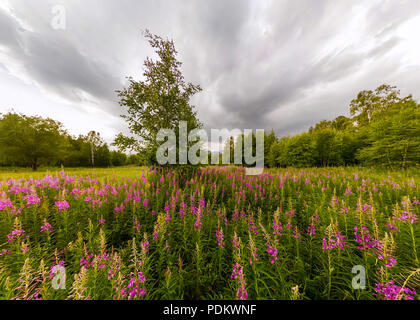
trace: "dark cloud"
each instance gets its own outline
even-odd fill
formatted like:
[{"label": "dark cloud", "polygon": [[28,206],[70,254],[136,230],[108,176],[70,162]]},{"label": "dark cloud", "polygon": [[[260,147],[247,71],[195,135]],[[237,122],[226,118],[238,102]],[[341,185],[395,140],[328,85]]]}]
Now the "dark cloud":
[{"label": "dark cloud", "polygon": [[[408,40],[398,31],[408,20],[419,20],[420,1],[375,1],[361,0],[349,2],[329,0],[308,1],[304,0],[262,1],[230,0],[196,1],[188,0],[162,1],[115,1],[63,2],[67,16],[67,29],[63,31],[53,30],[50,25],[52,7],[60,1],[45,0],[34,2],[15,0],[9,4],[9,12],[0,9],[0,53],[5,60],[0,62],[12,74],[34,82],[47,93],[52,93],[72,102],[80,109],[93,105],[114,117],[124,112],[118,104],[115,90],[123,87],[126,75],[142,79],[142,63],[146,56],[155,56],[139,32],[147,28],[153,32],[174,39],[186,79],[202,86],[204,90],[192,100],[207,128],[275,128],[278,134],[298,133],[321,120],[347,113],[349,101],[361,90],[375,87],[385,82],[402,86],[403,90],[420,90],[415,84],[417,80],[414,74],[420,64],[420,57],[410,69],[402,55],[408,54],[403,49]],[[418,96],[420,92],[410,92]],[[409,63],[413,63],[413,54]]]}]

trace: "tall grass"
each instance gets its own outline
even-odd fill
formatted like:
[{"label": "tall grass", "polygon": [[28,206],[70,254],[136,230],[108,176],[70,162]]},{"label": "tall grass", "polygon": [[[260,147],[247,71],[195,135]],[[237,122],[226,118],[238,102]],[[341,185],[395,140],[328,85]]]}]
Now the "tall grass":
[{"label": "tall grass", "polygon": [[[346,299],[418,299],[419,279],[420,228],[417,218],[419,211],[419,179],[416,171],[387,171],[362,168],[285,169],[267,170],[261,176],[245,176],[243,168],[227,167],[207,167],[197,169],[188,174],[172,170],[130,167],[111,169],[77,169],[64,171],[0,173],[0,299]],[[352,288],[353,267],[359,265],[366,269],[366,287],[362,290]],[[65,268],[65,289],[56,289],[58,271],[57,265]]]}]

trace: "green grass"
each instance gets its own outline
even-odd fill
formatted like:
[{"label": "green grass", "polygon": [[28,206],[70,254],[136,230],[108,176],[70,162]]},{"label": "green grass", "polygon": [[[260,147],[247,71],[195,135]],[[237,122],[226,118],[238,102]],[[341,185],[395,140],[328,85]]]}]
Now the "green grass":
[{"label": "green grass", "polygon": [[[30,170],[2,171],[0,177],[0,236],[0,299],[32,299],[38,296],[47,299],[126,299],[133,287],[128,283],[136,283],[144,292],[135,294],[133,299],[231,299],[247,297],[253,299],[376,299],[375,286],[393,281],[403,287],[419,291],[420,230],[418,220],[411,223],[404,216],[412,218],[419,215],[419,177],[416,169],[403,171],[372,168],[267,169],[262,176],[244,176],[241,167],[206,167],[189,174],[169,170],[155,171],[145,167],[120,167],[105,169],[79,168],[72,169],[46,168],[34,173]],[[67,277],[65,290],[54,290],[48,272],[61,261],[65,265]],[[364,250],[358,249],[354,228],[367,227],[378,245]],[[356,290],[352,286],[352,268],[359,264],[366,268],[366,290]],[[337,234],[343,236],[345,244],[341,249],[337,244],[328,250],[323,249],[323,242],[334,244]],[[69,207],[59,210],[57,203],[66,201]],[[274,234],[273,222],[280,227],[280,234]],[[313,225],[316,235],[309,235],[307,231]],[[27,197],[32,194],[37,196],[30,204]],[[51,231],[39,232],[49,223]],[[389,224],[395,225],[396,233],[390,229]],[[388,267],[393,258],[397,264]]]}]

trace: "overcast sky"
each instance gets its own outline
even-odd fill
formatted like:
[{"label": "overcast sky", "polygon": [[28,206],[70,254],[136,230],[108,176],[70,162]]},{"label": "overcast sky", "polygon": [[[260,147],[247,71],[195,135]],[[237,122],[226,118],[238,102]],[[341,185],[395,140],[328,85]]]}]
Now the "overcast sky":
[{"label": "overcast sky", "polygon": [[[399,86],[404,95],[412,93],[415,99],[420,100],[420,0],[356,0],[348,1],[326,0],[210,0],[167,0],[163,1],[119,0],[52,0],[0,0],[0,114],[12,109],[30,115],[47,116],[62,122],[72,135],[85,134],[91,130],[99,131],[108,143],[120,131],[127,133],[125,123],[119,116],[124,110],[119,105],[114,91],[125,87],[127,75],[142,80],[144,58],[155,55],[140,32],[145,29],[174,41],[186,80],[202,86],[203,91],[192,99],[206,128],[274,129],[278,135],[294,134],[306,130],[320,120],[334,118],[339,115],[348,115],[348,103],[362,90],[375,88],[383,83]],[[52,25],[58,4],[65,8],[66,29],[54,29]]]}]

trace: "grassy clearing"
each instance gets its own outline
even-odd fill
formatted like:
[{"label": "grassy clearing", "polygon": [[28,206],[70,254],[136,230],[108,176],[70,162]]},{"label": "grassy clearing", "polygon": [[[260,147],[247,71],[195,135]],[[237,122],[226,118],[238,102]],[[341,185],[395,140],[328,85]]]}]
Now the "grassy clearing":
[{"label": "grassy clearing", "polygon": [[[210,167],[198,169],[187,176],[176,171],[151,169],[143,167],[125,167],[109,169],[49,169],[34,173],[22,170],[0,173],[0,297],[4,299],[309,299],[416,299],[419,288],[420,227],[417,218],[419,211],[419,183],[417,171],[386,171],[366,168],[270,169],[260,176],[245,176],[243,168],[227,167]],[[354,266],[362,266],[366,273],[365,290],[357,290],[352,286]],[[60,273],[61,266],[66,270],[65,289],[55,290]]]}]

